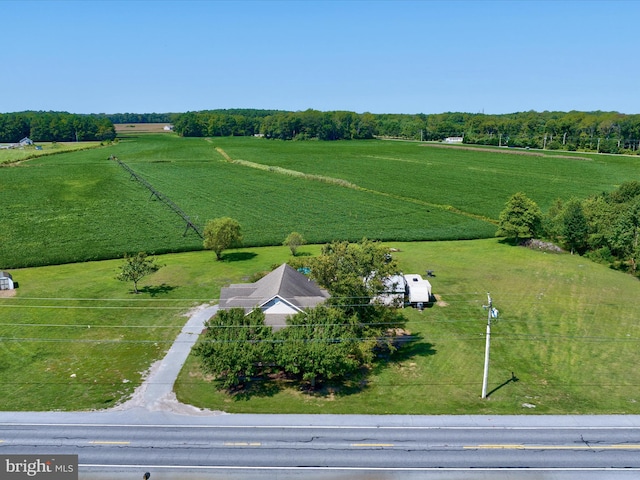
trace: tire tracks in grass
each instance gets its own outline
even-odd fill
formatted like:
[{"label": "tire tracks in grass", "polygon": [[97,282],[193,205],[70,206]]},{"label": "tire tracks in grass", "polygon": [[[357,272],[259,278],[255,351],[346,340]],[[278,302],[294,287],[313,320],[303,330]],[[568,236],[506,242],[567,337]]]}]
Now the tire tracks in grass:
[{"label": "tire tracks in grass", "polygon": [[[223,157],[226,162],[264,171],[313,181],[317,181],[355,190],[369,193],[415,204],[425,207],[438,209],[477,220],[489,223],[493,225],[497,225],[498,221],[494,219],[462,210],[451,205],[433,203],[418,199],[404,196],[388,192],[384,192],[363,187],[343,179],[321,175],[309,174],[299,171],[266,165],[239,159],[234,159],[220,147],[215,147],[215,150]],[[207,141],[212,142],[208,138]]]}]

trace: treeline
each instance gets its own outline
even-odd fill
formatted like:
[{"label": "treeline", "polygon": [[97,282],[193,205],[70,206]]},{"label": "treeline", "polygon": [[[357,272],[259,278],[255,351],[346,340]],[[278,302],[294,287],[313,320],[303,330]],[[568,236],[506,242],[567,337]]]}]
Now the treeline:
[{"label": "treeline", "polygon": [[614,112],[537,112],[533,111],[499,115],[492,115],[450,112],[437,114],[379,114],[336,111],[323,112],[311,109],[297,112],[253,109],[223,109],[181,113],[127,113],[82,115],[63,112],[27,112],[0,114],[0,142],[14,143],[27,136],[36,141],[62,141],[107,140],[115,138],[114,123],[172,123],[176,132],[183,136],[251,136],[258,135],[273,139],[290,140],[341,140],[386,137],[427,141],[442,141],[449,137],[461,137],[464,143],[512,147],[636,154],[640,153],[640,114],[631,115]]},{"label": "treeline", "polygon": [[286,140],[299,140],[318,139],[323,140],[366,139],[373,138],[376,133],[374,116],[368,113],[364,114],[343,111],[325,112],[314,110],[307,110],[303,112],[292,112],[261,110],[211,110],[213,111],[189,112],[177,117],[174,123],[174,131],[183,136],[247,136],[260,135],[268,138]]},{"label": "treeline", "polygon": [[180,114],[172,113],[117,113],[113,114],[107,114],[106,116],[111,122],[115,124],[138,123],[173,123],[175,118]]},{"label": "treeline", "polygon": [[[583,255],[593,260],[630,273],[637,276],[640,272],[639,268],[640,258],[640,181],[630,181],[622,184],[614,191],[590,196],[585,199],[556,200],[547,213],[542,214],[536,202],[528,198],[521,192],[514,194],[509,200],[500,216],[499,227],[496,235],[512,239],[519,243],[524,239],[540,238],[549,240],[571,252]],[[537,244],[534,240],[533,247],[548,248],[543,244]]]},{"label": "treeline", "polygon": [[627,271],[634,275],[638,275],[638,262],[640,262],[640,181],[630,181],[622,184],[614,191],[591,196],[585,199],[571,199],[564,202],[558,199],[543,219],[543,227],[545,236],[573,251],[586,256],[596,261],[608,264],[615,268]]},{"label": "treeline", "polygon": [[72,114],[64,112],[40,112],[29,111],[25,112],[0,114],[0,143],[17,143],[23,138],[28,137],[35,142],[54,142],[96,141],[113,140],[116,136],[115,129],[112,122],[103,115],[88,115]]},{"label": "treeline", "polygon": [[377,136],[428,141],[441,141],[449,137],[462,137],[464,143],[514,147],[592,151],[604,153],[638,153],[640,146],[640,115],[630,115],[613,112],[536,112],[532,111],[500,115],[462,113],[418,114],[377,114],[340,111],[323,112],[315,110],[296,112],[239,109],[235,110],[213,110],[180,114],[173,117],[175,131],[182,136],[229,136],[262,135],[267,138],[290,140],[318,139],[327,140],[365,139]]}]

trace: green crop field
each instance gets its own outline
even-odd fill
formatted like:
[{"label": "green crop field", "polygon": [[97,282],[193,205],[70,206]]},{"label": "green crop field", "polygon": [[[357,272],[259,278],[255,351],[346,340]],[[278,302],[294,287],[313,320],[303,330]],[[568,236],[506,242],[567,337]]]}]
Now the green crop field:
[{"label": "green crop field", "polygon": [[311,242],[320,243],[338,239],[356,240],[365,237],[382,240],[445,240],[493,237],[497,216],[511,194],[522,190],[544,209],[557,197],[581,196],[614,189],[619,183],[636,178],[636,158],[599,156],[569,158],[556,155],[537,156],[435,147],[415,142],[370,141],[336,142],[284,142],[253,138],[181,138],[173,134],[142,134],[123,137],[117,144],[98,149],[41,157],[0,169],[0,269],[121,257],[126,252],[143,251],[161,253],[201,249],[201,239],[191,230],[184,235],[186,223],[162,203],[151,199],[148,191],[108,157],[117,156],[184,211],[196,223],[202,225],[212,218],[231,215],[242,224],[246,246],[279,245],[290,231],[299,231]]}]

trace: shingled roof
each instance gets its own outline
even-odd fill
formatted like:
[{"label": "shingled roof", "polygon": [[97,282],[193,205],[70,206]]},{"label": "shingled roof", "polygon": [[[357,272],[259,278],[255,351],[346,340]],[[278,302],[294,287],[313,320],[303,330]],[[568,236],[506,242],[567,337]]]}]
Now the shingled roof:
[{"label": "shingled roof", "polygon": [[265,314],[265,323],[277,329],[282,328],[286,325],[286,318],[296,313],[315,306],[329,298],[329,293],[325,290],[320,288],[316,283],[285,263],[255,283],[249,284],[234,284],[221,289],[219,305],[220,309],[228,309],[238,307],[243,308],[247,314],[255,308],[261,308]]}]

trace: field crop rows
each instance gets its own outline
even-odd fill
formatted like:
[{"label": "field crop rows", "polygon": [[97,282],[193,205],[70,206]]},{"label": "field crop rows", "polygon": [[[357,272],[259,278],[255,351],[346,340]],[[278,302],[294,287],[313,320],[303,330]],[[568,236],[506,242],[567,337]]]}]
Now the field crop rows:
[{"label": "field crop rows", "polygon": [[[594,156],[592,161],[508,155],[490,152],[435,148],[409,142],[364,141],[342,142],[285,142],[251,138],[181,138],[171,134],[143,134],[125,137],[110,147],[33,159],[16,166],[0,168],[0,203],[3,212],[0,226],[0,269],[118,257],[139,251],[161,253],[199,249],[202,242],[194,232],[185,233],[185,222],[160,202],[151,200],[146,190],[108,158],[114,154],[185,211],[195,223],[202,225],[214,217],[231,216],[242,224],[246,245],[279,245],[290,231],[300,231],[309,242],[322,243],[338,239],[357,240],[364,237],[382,240],[448,240],[492,237],[496,220],[510,194],[523,190],[544,209],[557,197],[582,196],[611,189],[635,175],[634,158]],[[276,167],[272,171],[253,168],[249,164],[231,163],[220,151],[231,159]],[[328,183],[313,176],[336,178],[336,183]],[[288,175],[285,170],[300,172],[301,176]],[[338,185],[343,180],[359,188]]]},{"label": "field crop rows", "polygon": [[73,154],[66,154],[32,160],[23,166],[0,169],[0,195],[3,205],[3,220],[0,224],[0,264],[5,268],[9,267],[51,264],[119,257],[126,253],[165,245],[165,238],[175,238],[174,249],[185,247],[191,240],[191,247],[199,245],[199,239],[181,237],[183,228],[174,222],[169,211],[158,207],[159,202],[150,201],[146,192],[129,179],[115,163],[108,160],[104,149]]},{"label": "field crop rows", "polygon": [[336,142],[289,142],[284,148],[281,142],[260,142],[253,138],[239,139],[215,138],[215,144],[225,150],[231,157],[315,174],[342,178],[359,186],[378,192],[384,192],[433,204],[453,206],[460,210],[496,220],[510,194],[523,191],[546,209],[557,197],[568,198],[573,195],[581,197],[613,189],[622,182],[637,177],[637,159],[627,157],[595,156],[586,161],[555,155],[532,156],[455,148],[435,148],[415,142],[372,141]]}]

